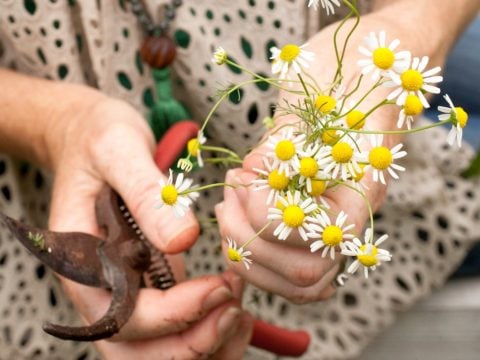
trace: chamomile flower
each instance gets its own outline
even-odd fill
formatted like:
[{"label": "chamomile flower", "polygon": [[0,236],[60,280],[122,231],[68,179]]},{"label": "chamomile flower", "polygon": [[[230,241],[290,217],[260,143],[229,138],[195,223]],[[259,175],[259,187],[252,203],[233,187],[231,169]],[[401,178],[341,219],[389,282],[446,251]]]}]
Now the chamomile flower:
[{"label": "chamomile flower", "polygon": [[386,35],[385,31],[381,31],[378,35],[372,32],[365,38],[366,47],[360,46],[359,51],[361,54],[367,57],[367,59],[362,59],[358,61],[358,65],[362,68],[362,74],[366,75],[372,73],[372,78],[375,82],[382,76],[391,76],[392,73],[401,71],[407,64],[411,54],[407,51],[403,51],[395,53],[395,50],[401,42],[397,39],[393,40],[390,44],[386,45]]},{"label": "chamomile flower", "polygon": [[266,204],[269,205],[273,202],[276,203],[277,198],[279,194],[283,193],[288,187],[290,180],[285,173],[280,173],[278,169],[274,169],[268,159],[264,157],[263,160],[265,166],[265,170],[261,169],[254,168],[253,170],[266,178],[262,179],[256,179],[251,182],[256,185],[254,191],[266,189],[271,189],[267,198]]},{"label": "chamomile flower", "polygon": [[308,191],[306,187],[303,188],[302,195],[306,197],[312,197],[317,203],[318,205],[318,201],[320,202],[323,207],[323,208],[328,209],[331,207],[323,195],[327,189],[328,187],[328,180],[316,179],[311,179],[311,191]]},{"label": "chamomile flower", "polygon": [[382,145],[383,139],[383,133],[370,136],[372,148],[368,151],[368,155],[364,154],[368,163],[364,170],[366,171],[373,170],[373,181],[378,182],[379,180],[382,184],[386,185],[384,173],[385,169],[395,180],[399,178],[395,170],[400,171],[405,171],[405,168],[393,162],[406,156],[406,151],[400,151],[404,145],[400,143],[390,149]]},{"label": "chamomile flower", "polygon": [[204,132],[199,131],[196,138],[189,140],[187,144],[187,148],[189,155],[196,158],[199,166],[203,168],[203,161],[200,146],[201,148],[201,145],[205,144],[207,140],[203,133]]},{"label": "chamomile flower", "polygon": [[292,128],[284,129],[280,134],[275,134],[270,136],[266,146],[272,150],[265,155],[273,159],[272,168],[277,169],[279,173],[284,173],[288,177],[290,176],[295,165],[298,161],[298,153],[302,148],[305,141],[306,134],[294,135]]},{"label": "chamomile flower", "polygon": [[272,54],[270,58],[273,60],[272,67],[272,74],[279,74],[279,79],[286,79],[288,76],[292,67],[295,73],[300,74],[303,68],[309,68],[309,62],[313,62],[315,56],[313,52],[306,51],[305,48],[307,44],[300,46],[293,44],[287,44],[280,49],[276,47],[272,47],[270,50]]},{"label": "chamomile flower", "polygon": [[316,96],[315,101],[315,106],[319,112],[321,117],[325,117],[325,120],[330,120],[330,117],[328,116],[335,112],[338,112],[342,105],[344,100],[343,100],[346,88],[342,85],[338,85],[333,88],[332,94],[321,93]]},{"label": "chamomile flower", "polygon": [[218,46],[213,54],[212,62],[218,65],[224,65],[228,58],[228,55],[226,51],[220,46],[219,47]]},{"label": "chamomile flower", "polygon": [[399,115],[397,126],[398,128],[402,128],[405,122],[407,125],[407,127],[410,131],[411,126],[414,121],[414,116],[418,116],[422,113],[424,108],[422,102],[417,96],[413,94],[409,94],[406,98]]},{"label": "chamomile flower", "polygon": [[301,199],[301,194],[298,190],[294,192],[296,193],[288,192],[286,197],[278,197],[279,202],[277,206],[273,208],[269,208],[267,218],[270,220],[281,220],[281,222],[274,231],[274,236],[277,236],[279,240],[286,240],[293,230],[297,229],[303,240],[307,241],[308,239],[307,235],[308,223],[311,219],[309,215],[311,212],[317,209],[317,205],[311,197],[305,199]]},{"label": "chamomile flower", "polygon": [[322,8],[326,9],[327,15],[327,16],[335,13],[335,9],[333,5],[335,4],[338,7],[340,7],[340,1],[338,0],[309,0],[308,7],[314,6],[313,7],[316,11],[318,8],[319,3],[321,3]]},{"label": "chamomile flower", "polygon": [[310,232],[306,234],[308,237],[319,240],[313,242],[310,246],[311,252],[315,252],[323,248],[322,255],[320,256],[325,257],[329,252],[331,259],[335,259],[335,251],[344,240],[350,240],[354,238],[353,234],[346,233],[354,227],[354,224],[345,225],[347,216],[342,210],[338,215],[334,225],[332,223],[328,215],[323,211],[322,211],[313,217],[309,226]]},{"label": "chamomile flower", "polygon": [[358,162],[360,159],[361,154],[359,150],[359,146],[362,139],[354,134],[350,134],[344,137],[331,146],[325,145],[319,152],[319,162],[320,166],[323,166],[323,172],[332,178],[337,178],[339,175],[342,180],[347,180],[360,170]]},{"label": "chamomile flower", "polygon": [[351,129],[360,130],[365,126],[366,120],[366,114],[358,109],[354,108],[357,102],[353,100],[348,102],[341,111],[343,114],[347,114],[342,118],[342,126],[346,127]]},{"label": "chamomile flower", "polygon": [[389,235],[383,235],[373,243],[373,234],[371,228],[367,228],[365,232],[365,241],[363,244],[358,238],[354,238],[352,242],[348,241],[341,243],[342,253],[343,255],[356,257],[356,260],[348,267],[347,272],[352,274],[356,272],[360,266],[363,266],[365,278],[368,278],[369,268],[373,271],[383,262],[391,261],[392,255],[386,250],[377,247],[387,239]]},{"label": "chamomile flower", "polygon": [[365,172],[365,164],[359,163],[360,171],[356,172],[355,173],[352,177],[350,181],[351,185],[352,186],[359,191],[363,193],[365,190],[369,190],[369,187],[361,180],[364,178]]},{"label": "chamomile flower", "polygon": [[332,111],[336,109],[337,105],[337,100],[335,97],[328,95],[324,94],[320,94],[316,97],[315,102],[315,106],[319,111],[322,115],[327,115],[331,113]]},{"label": "chamomile flower", "polygon": [[438,109],[441,113],[438,117],[440,121],[444,121],[449,119],[452,123],[452,128],[447,136],[447,140],[448,144],[452,145],[456,142],[459,148],[462,144],[463,128],[467,125],[468,119],[468,113],[461,107],[455,107],[452,101],[448,95],[445,95],[444,98],[449,105],[449,107],[439,106]]},{"label": "chamomile flower", "polygon": [[[324,130],[320,130],[320,137],[322,141],[323,144],[333,146],[340,138],[342,134],[342,131],[338,130],[330,129],[322,129]],[[334,123],[329,123],[330,126],[333,127],[341,126],[340,122],[339,121]]]},{"label": "chamomile flower", "polygon": [[387,100],[392,100],[397,98],[396,104],[400,106],[404,104],[406,99],[409,94],[413,94],[418,97],[425,108],[429,108],[430,106],[424,95],[424,92],[435,94],[440,93],[440,89],[436,86],[432,85],[443,81],[443,77],[435,74],[438,74],[442,69],[438,66],[429,70],[425,71],[429,61],[428,55],[421,58],[415,57],[411,61],[408,61],[407,70],[404,71],[399,75],[391,73],[392,81],[386,82],[384,86],[393,87],[399,87],[388,95]]},{"label": "chamomile flower", "polygon": [[294,164],[294,168],[295,172],[299,175],[299,185],[306,184],[306,189],[309,194],[313,191],[312,182],[315,178],[325,178],[320,170],[320,167],[318,163],[318,156],[319,144],[311,144],[306,149],[299,152],[299,161]]},{"label": "chamomile flower", "polygon": [[229,259],[234,262],[243,262],[248,271],[250,268],[251,263],[252,265],[252,260],[247,257],[253,254],[251,253],[253,252],[245,250],[243,247],[237,247],[237,245],[235,241],[229,237],[227,237],[228,247],[227,254]]},{"label": "chamomile flower", "polygon": [[160,194],[156,198],[157,202],[155,205],[156,208],[160,208],[165,205],[171,206],[175,215],[178,217],[183,217],[190,206],[199,196],[199,192],[190,192],[183,194],[186,191],[191,187],[193,180],[184,178],[184,173],[179,173],[174,184],[173,182],[173,173],[171,169],[169,171],[169,176],[166,183],[163,178],[159,180],[160,190]]}]

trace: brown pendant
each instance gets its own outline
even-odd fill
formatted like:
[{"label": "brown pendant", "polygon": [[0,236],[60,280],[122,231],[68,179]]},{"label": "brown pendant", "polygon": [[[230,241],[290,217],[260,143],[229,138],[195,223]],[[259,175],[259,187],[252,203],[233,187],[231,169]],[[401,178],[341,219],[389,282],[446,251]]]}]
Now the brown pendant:
[{"label": "brown pendant", "polygon": [[140,52],[143,61],[153,68],[162,69],[168,66],[172,63],[176,56],[176,43],[169,37],[164,35],[162,36],[150,36],[145,39],[142,45]]}]

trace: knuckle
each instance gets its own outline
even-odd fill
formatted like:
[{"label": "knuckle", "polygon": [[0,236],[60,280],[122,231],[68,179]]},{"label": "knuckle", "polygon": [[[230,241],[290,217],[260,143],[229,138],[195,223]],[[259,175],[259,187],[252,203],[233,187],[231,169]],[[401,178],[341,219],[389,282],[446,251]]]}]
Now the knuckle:
[{"label": "knuckle", "polygon": [[293,303],[297,305],[301,305],[306,304],[313,301],[314,300],[312,296],[304,289],[300,288],[295,288],[289,295],[288,293],[287,299],[291,301]]},{"label": "knuckle", "polygon": [[336,289],[334,288],[330,289],[325,290],[327,291],[322,291],[319,295],[317,299],[317,300],[322,301],[328,300],[333,297],[336,293]]},{"label": "knuckle", "polygon": [[317,267],[313,266],[304,265],[300,265],[292,268],[288,273],[290,274],[290,280],[295,286],[305,287],[313,285],[319,281],[322,275],[322,273]]}]

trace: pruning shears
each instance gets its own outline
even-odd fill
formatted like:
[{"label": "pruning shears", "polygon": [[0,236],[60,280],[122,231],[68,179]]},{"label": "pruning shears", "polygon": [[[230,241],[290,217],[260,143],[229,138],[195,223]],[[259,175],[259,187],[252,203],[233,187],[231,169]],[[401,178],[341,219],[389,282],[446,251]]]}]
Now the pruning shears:
[{"label": "pruning shears", "polygon": [[[138,292],[145,285],[143,276],[146,272],[153,287],[165,290],[177,284],[165,255],[151,244],[136,223],[122,199],[116,192],[109,187],[105,187],[96,201],[96,212],[97,222],[106,235],[104,239],[82,232],[56,232],[29,226],[0,213],[0,220],[23,245],[44,264],[59,274],[69,279],[89,286],[110,289],[112,296],[110,307],[104,315],[93,324],[81,327],[71,327],[47,323],[43,325],[44,331],[56,337],[67,340],[86,341],[95,341],[108,338],[119,332],[122,327],[129,319],[134,309]],[[307,350],[310,338],[306,331],[293,331],[281,328],[257,319],[254,324],[254,331],[250,344],[280,355],[299,356]],[[181,154],[189,140],[196,137],[199,129],[194,121],[181,121],[173,125],[162,138],[158,144],[155,155],[155,161],[160,170],[165,173]]]}]

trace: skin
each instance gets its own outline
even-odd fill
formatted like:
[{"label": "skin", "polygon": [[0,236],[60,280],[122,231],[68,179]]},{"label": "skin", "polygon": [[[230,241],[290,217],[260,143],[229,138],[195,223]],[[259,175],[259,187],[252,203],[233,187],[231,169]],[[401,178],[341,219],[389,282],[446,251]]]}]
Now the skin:
[{"label": "skin", "polygon": [[[158,248],[171,255],[170,260],[177,279],[183,280],[179,285],[167,291],[152,289],[141,289],[134,313],[118,335],[108,341],[99,341],[96,345],[106,359],[167,358],[194,359],[212,357],[225,358],[226,350],[235,358],[241,358],[251,333],[252,318],[240,309],[243,285],[240,277],[231,272],[186,281],[182,255],[175,255],[189,248],[198,237],[199,226],[192,212],[178,220],[168,208],[157,210],[153,208],[158,189],[157,181],[164,176],[153,163],[154,142],[153,137],[142,116],[128,104],[108,97],[93,89],[78,85],[59,83],[32,78],[6,70],[0,70],[0,85],[7,89],[0,98],[0,137],[2,141],[0,150],[37,162],[53,171],[55,175],[48,226],[54,231],[80,231],[100,236],[94,212],[95,199],[102,187],[109,184],[122,196],[139,225]],[[84,286],[61,278],[67,294],[70,296],[86,323],[90,323],[100,318],[105,312],[110,302],[110,296],[107,291]]]},{"label": "skin", "polygon": [[[155,245],[169,254],[177,254],[187,249],[194,243],[200,228],[191,212],[180,221],[168,209],[152,210],[158,179],[164,176],[156,168],[152,159],[154,144],[152,136],[140,114],[124,102],[112,99],[95,90],[84,86],[42,80],[0,69],[0,87],[10,91],[2,91],[0,97],[0,150],[38,163],[50,169],[55,175],[49,223],[51,229],[59,231],[82,231],[98,235],[99,231],[94,216],[95,197],[105,184],[112,186],[124,199],[138,223]],[[318,254],[311,254],[305,244],[294,237],[281,244],[273,239],[270,231],[251,244],[255,268],[247,272],[241,264],[232,264],[233,272],[187,281],[166,292],[149,289],[142,290],[133,316],[120,334],[110,341],[97,342],[98,347],[106,359],[196,358],[241,359],[251,334],[252,318],[239,307],[242,290],[242,277],[258,286],[283,296],[298,304],[326,299],[335,292],[330,285],[338,269],[335,262],[319,259]],[[363,18],[361,26],[352,40],[352,44],[360,43],[369,31],[387,30],[389,38],[401,38],[403,48],[412,50],[415,55],[428,55],[432,57],[431,66],[442,64],[449,49],[460,32],[479,8],[479,2],[471,0],[445,1],[440,8],[437,0],[401,0],[389,2],[373,14]],[[225,201],[216,207],[222,235],[232,237],[241,245],[263,225],[266,213],[264,194],[241,188],[234,190],[226,188]],[[65,288],[87,323],[94,321],[108,307],[109,297],[106,291],[90,288],[62,279]],[[312,75],[322,84],[333,78],[335,59],[330,45],[334,28],[329,26],[310,40],[310,49],[317,53],[317,66],[312,67]],[[349,209],[349,220],[361,229],[367,216],[364,202],[350,190],[327,194],[334,209]],[[255,176],[251,168],[261,166],[259,161],[264,150],[260,146],[247,157],[242,168],[228,172],[227,182],[248,183]],[[371,128],[393,129],[395,125],[398,110],[384,108],[368,121]],[[353,49],[345,57],[345,77],[347,84],[358,75],[356,66],[357,54]],[[378,209],[383,200],[385,190],[367,179],[371,190],[368,194],[371,203]],[[176,276],[182,278],[184,272],[181,259],[176,256],[171,258]],[[387,138],[387,145],[395,144],[399,139]],[[214,299],[206,300],[208,295],[215,294]],[[296,121],[290,117],[281,121]],[[227,315],[226,323],[221,321]]]},{"label": "skin", "polygon": [[[361,70],[356,62],[362,57],[356,49],[370,31],[387,30],[387,42],[397,38],[401,40],[400,50],[410,50],[414,56],[430,56],[429,68],[442,66],[449,51],[457,38],[480,9],[480,1],[463,0],[454,2],[426,0],[418,1],[408,0],[390,1],[380,2],[373,13],[363,17],[358,28],[354,34],[344,60],[344,79],[347,90],[355,84]],[[329,258],[321,258],[319,253],[311,253],[309,247],[311,241],[305,243],[295,230],[286,241],[280,241],[272,235],[278,223],[274,223],[248,246],[248,250],[252,251],[253,266],[249,272],[241,263],[232,263],[227,256],[227,246],[223,246],[225,259],[235,271],[248,281],[259,287],[278,294],[297,304],[323,300],[333,295],[335,290],[331,283],[337,274],[340,255],[333,261]],[[267,223],[267,212],[266,199],[269,191],[254,191],[252,187],[241,186],[234,190],[226,188],[224,194],[224,202],[218,205],[216,209],[222,235],[234,239],[240,247]],[[315,52],[315,61],[308,71],[317,82],[325,87],[331,82],[336,70],[336,60],[332,42],[336,23],[308,40],[308,50]],[[323,194],[335,214],[343,209],[348,215],[347,222],[355,224],[354,234],[363,239],[363,228],[368,218],[368,209],[363,199],[355,192],[345,187]],[[226,178],[227,183],[249,185],[257,176],[253,168],[264,168],[262,158],[266,152],[266,145],[260,145],[246,157],[242,168],[229,171]],[[393,105],[380,108],[367,119],[368,129],[396,130],[399,108]],[[371,176],[367,174],[363,179],[369,190],[365,193],[374,211],[384,202],[386,186],[373,182]],[[359,109],[365,112],[384,99],[393,90],[379,87]],[[384,145],[390,148],[402,140],[400,136],[384,136]],[[291,115],[278,119],[279,125],[298,122],[297,118]],[[363,94],[374,84],[367,80],[357,94]],[[284,93],[278,98],[287,99],[292,104],[298,100],[290,94]]]}]

